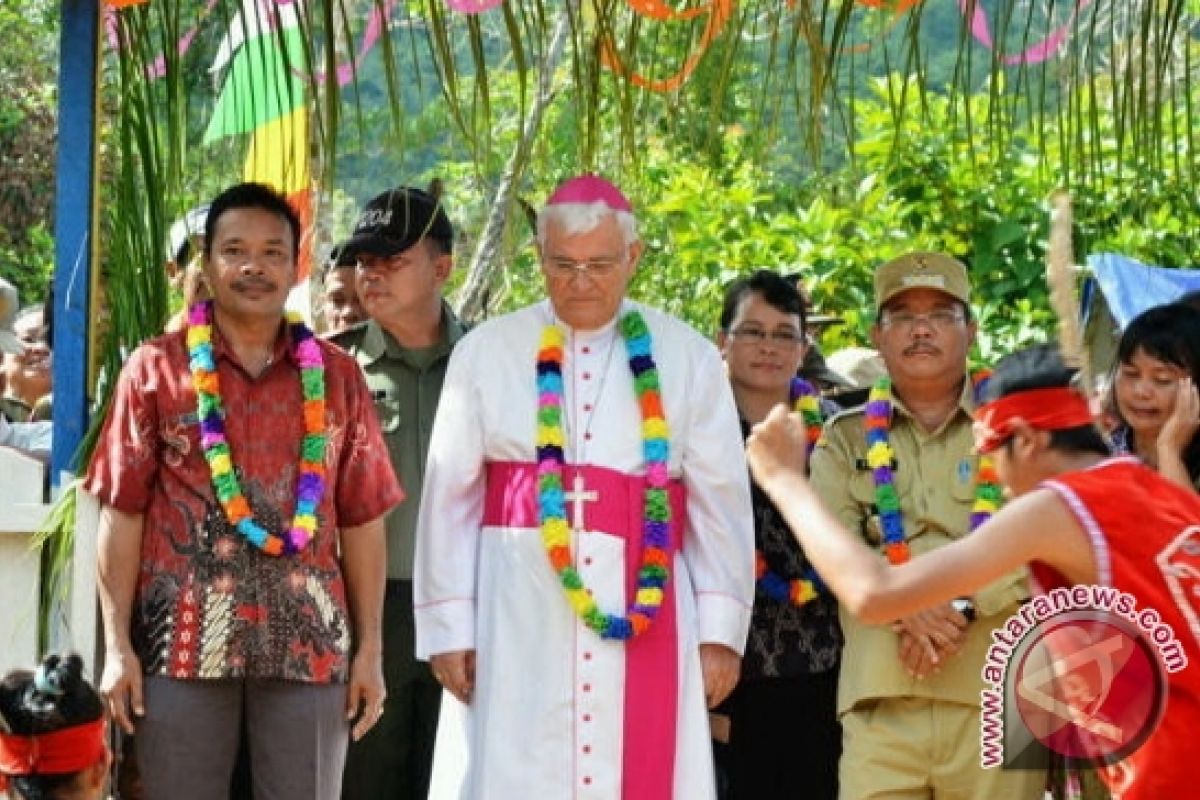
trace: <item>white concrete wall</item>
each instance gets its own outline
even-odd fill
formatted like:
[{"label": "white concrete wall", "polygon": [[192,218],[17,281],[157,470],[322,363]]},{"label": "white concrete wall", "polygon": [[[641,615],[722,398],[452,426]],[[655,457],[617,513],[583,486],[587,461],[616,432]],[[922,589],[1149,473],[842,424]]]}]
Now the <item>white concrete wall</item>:
[{"label": "white concrete wall", "polygon": [[97,587],[97,536],[100,508],[97,498],[81,489],[77,490],[75,530],[71,588],[68,613],[69,649],[80,654],[85,663],[85,673],[98,683],[102,666],[102,639],[100,632]]},{"label": "white concrete wall", "polygon": [[33,533],[39,529],[50,508],[42,502],[46,468],[39,462],[8,448],[0,447],[0,675],[15,667],[29,668],[37,663],[37,633],[40,551],[31,547]]}]

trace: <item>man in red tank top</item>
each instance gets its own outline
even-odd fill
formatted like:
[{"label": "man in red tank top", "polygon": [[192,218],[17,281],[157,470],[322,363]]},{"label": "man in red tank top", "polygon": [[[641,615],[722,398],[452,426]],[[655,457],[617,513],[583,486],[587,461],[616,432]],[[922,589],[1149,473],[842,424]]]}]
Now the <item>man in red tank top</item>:
[{"label": "man in red tank top", "polygon": [[[1000,361],[976,418],[976,449],[990,456],[1012,502],[969,537],[898,566],[890,566],[840,526],[804,479],[805,442],[802,424],[780,406],[756,429],[747,445],[753,474],[783,513],[818,572],[849,611],[870,624],[882,624],[931,605],[968,594],[1022,564],[1030,564],[1041,592],[1069,587],[1112,587],[1112,615],[1126,617],[1141,628],[1148,653],[1156,647],[1164,666],[1155,662],[1154,676],[1166,676],[1166,699],[1158,726],[1133,752],[1109,759],[1102,773],[1115,798],[1138,800],[1179,797],[1200,781],[1200,761],[1188,751],[1192,733],[1200,728],[1200,666],[1188,663],[1200,658],[1200,495],[1176,486],[1133,458],[1110,458],[1082,396],[1070,388],[1073,375],[1052,346],[1038,346]],[[1005,633],[1000,629],[992,635],[1000,643]]]}]

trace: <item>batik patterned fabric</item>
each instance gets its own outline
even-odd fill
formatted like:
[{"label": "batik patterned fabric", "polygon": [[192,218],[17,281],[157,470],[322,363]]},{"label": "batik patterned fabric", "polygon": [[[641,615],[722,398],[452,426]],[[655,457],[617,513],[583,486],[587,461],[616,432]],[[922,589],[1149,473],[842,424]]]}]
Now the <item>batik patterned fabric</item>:
[{"label": "batik patterned fabric", "polygon": [[[838,667],[842,643],[836,599],[827,593],[821,594],[801,606],[776,601],[766,596],[760,586],[757,591],[750,630],[742,665],[742,679],[794,677],[825,672]],[[752,480],[751,493],[754,511],[755,543],[773,573],[789,581],[809,574],[812,568],[787,524],[765,493]],[[741,419],[743,436],[749,436],[750,425]]]},{"label": "batik patterned fabric", "polygon": [[[141,564],[132,622],[134,645],[146,673],[186,679],[252,677],[323,683],[346,681],[353,634],[337,550],[338,531],[380,517],[404,498],[384,446],[371,400],[356,362],[332,345],[320,341],[326,366],[328,443],[325,456],[328,486],[317,512],[318,528],[311,542],[297,554],[275,558],[255,549],[230,525],[215,495],[202,449],[184,333],[157,338],[137,349],[124,368],[84,488],[121,511],[145,514]],[[269,530],[280,531],[292,517],[299,448],[304,429],[298,367],[286,332],[277,341],[271,365],[255,379],[245,373],[217,332],[212,340],[226,414],[226,433],[235,456],[240,484],[255,517]]]}]

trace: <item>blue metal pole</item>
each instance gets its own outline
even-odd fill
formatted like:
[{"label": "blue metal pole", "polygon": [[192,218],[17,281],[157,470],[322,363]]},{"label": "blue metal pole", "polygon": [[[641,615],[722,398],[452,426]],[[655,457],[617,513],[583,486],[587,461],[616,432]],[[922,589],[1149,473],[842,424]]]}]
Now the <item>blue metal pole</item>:
[{"label": "blue metal pole", "polygon": [[52,452],[52,484],[58,487],[63,471],[75,472],[73,458],[87,428],[89,399],[89,317],[92,276],[96,119],[96,93],[98,69],[100,8],[97,0],[62,0],[59,77],[57,178],[55,204],[56,261],[54,274],[53,403],[54,432]]}]

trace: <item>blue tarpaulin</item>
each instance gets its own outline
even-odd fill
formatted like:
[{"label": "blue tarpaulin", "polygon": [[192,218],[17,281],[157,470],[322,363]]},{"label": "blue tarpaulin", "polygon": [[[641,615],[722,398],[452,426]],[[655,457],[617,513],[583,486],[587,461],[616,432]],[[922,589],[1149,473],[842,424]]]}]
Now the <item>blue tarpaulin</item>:
[{"label": "blue tarpaulin", "polygon": [[1119,328],[1123,328],[1131,320],[1143,311],[1154,306],[1173,301],[1185,293],[1200,289],[1200,270],[1154,267],[1118,254],[1104,253],[1088,257],[1088,264],[1094,277],[1087,280],[1083,288],[1082,305],[1085,320],[1094,306],[1096,290],[1101,292]]},{"label": "blue tarpaulin", "polygon": [[1087,257],[1091,275],[1085,280],[1081,294],[1081,306],[1084,323],[1084,339],[1094,375],[1104,375],[1113,364],[1120,332],[1134,317],[1151,307],[1174,301],[1187,292],[1200,290],[1200,270],[1150,266],[1121,255],[1105,253]]}]

